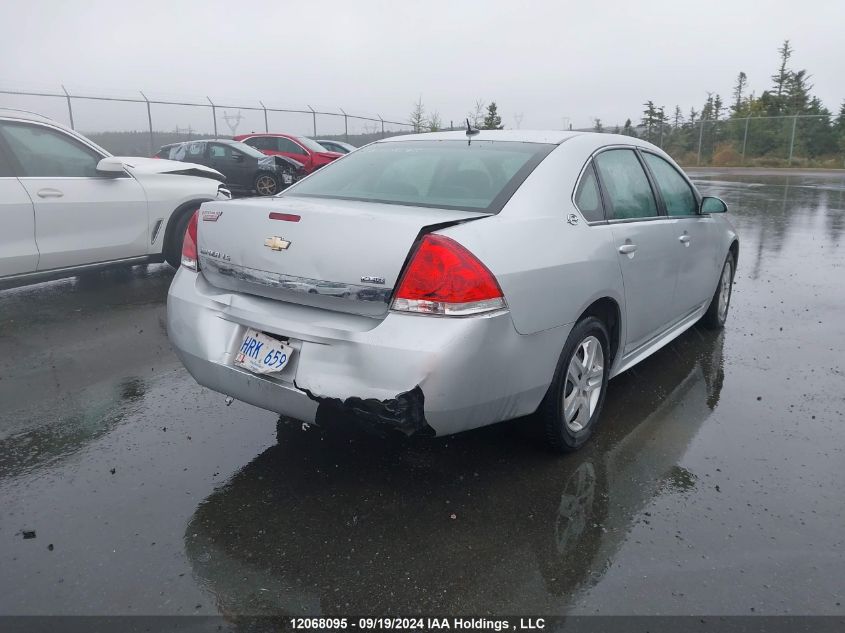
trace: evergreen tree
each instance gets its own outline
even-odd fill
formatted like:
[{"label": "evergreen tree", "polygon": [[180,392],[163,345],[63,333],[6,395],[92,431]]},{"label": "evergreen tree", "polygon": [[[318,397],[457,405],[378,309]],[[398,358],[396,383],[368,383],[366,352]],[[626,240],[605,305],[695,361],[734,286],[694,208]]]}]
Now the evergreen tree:
[{"label": "evergreen tree", "polygon": [[423,104],[421,94],[413,109],[409,117],[409,122],[413,127],[414,131],[418,133],[422,131],[426,124],[426,120],[425,109]]},{"label": "evergreen tree", "polygon": [[638,136],[635,129],[633,128],[631,119],[629,117],[625,122],[623,128],[621,132],[624,135],[634,137]]},{"label": "evergreen tree", "polygon": [[747,77],[745,73],[741,71],[738,75],[735,87],[733,93],[734,103],[732,107],[734,113],[738,115],[742,109],[743,92],[747,84]]},{"label": "evergreen tree", "polygon": [[664,118],[663,108],[656,108],[653,101],[649,100],[644,105],[645,107],[641,121],[641,125],[645,128],[644,138],[651,142],[655,141],[659,135]]},{"label": "evergreen tree", "polygon": [[680,128],[683,123],[683,115],[680,106],[676,105],[674,112],[673,119],[673,128]]},{"label": "evergreen tree", "polygon": [[594,124],[593,131],[600,133],[602,133],[605,131],[600,118],[596,118]]},{"label": "evergreen tree", "polygon": [[484,119],[482,129],[491,130],[499,130],[503,129],[502,120],[501,116],[497,113],[497,107],[495,102],[491,102],[487,107],[487,113]]},{"label": "evergreen tree", "polygon": [[775,95],[779,98],[782,96],[789,74],[787,66],[789,60],[793,52],[788,39],[783,42],[782,48],[777,49],[780,55],[781,61],[778,72],[774,75],[771,78],[775,85]]},{"label": "evergreen tree", "polygon": [[784,87],[783,98],[784,113],[789,114],[801,114],[807,112],[810,101],[809,93],[813,86],[809,82],[809,76],[805,70],[799,70],[788,74]]},{"label": "evergreen tree", "polygon": [[712,118],[715,120],[719,120],[721,116],[724,107],[720,96],[717,92],[713,100],[712,111]]}]

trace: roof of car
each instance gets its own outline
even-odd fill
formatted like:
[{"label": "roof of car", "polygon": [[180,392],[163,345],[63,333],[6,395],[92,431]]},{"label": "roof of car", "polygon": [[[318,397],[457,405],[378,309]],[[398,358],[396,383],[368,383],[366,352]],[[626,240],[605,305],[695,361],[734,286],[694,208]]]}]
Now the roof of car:
[{"label": "roof of car", "polygon": [[195,139],[188,141],[184,141],[178,142],[162,145],[162,148],[175,146],[184,144],[204,142],[213,142],[225,144],[243,144],[239,141],[236,141],[232,139],[218,138],[208,138],[206,139]]},{"label": "roof of car", "polygon": [[[478,134],[472,135],[471,140],[492,140],[537,143],[557,144],[584,133],[571,131],[539,130],[479,130]],[[449,140],[467,140],[467,136],[464,130],[459,131],[435,132],[397,136],[382,139],[378,142],[389,142],[411,140],[432,140],[436,141]]]},{"label": "roof of car", "polygon": [[62,125],[47,117],[31,111],[11,108],[0,108],[0,117],[9,118],[14,118],[24,120],[28,120],[40,122],[48,122],[55,125]]},{"label": "roof of car", "polygon": [[654,145],[642,139],[635,137],[601,132],[540,130],[536,131],[526,130],[481,130],[476,134],[467,138],[466,131],[456,131],[414,134],[390,137],[376,142],[379,143],[405,141],[466,141],[470,138],[473,140],[521,142],[530,143],[559,144],[577,137],[579,146],[597,148],[614,145],[636,146],[657,149]]}]

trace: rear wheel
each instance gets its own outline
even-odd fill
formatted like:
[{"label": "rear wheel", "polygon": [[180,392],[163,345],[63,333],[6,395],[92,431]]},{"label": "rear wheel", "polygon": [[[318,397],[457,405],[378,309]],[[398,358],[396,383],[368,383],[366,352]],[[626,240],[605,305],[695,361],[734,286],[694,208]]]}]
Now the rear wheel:
[{"label": "rear wheel", "polygon": [[569,336],[560,358],[553,381],[540,409],[545,427],[547,440],[551,447],[559,451],[573,451],[581,447],[590,438],[603,406],[610,367],[609,336],[605,326],[597,317],[587,317],[575,326]]},{"label": "rear wheel", "polygon": [[704,326],[710,329],[722,329],[725,324],[729,309],[735,266],[735,260],[732,252],[729,252],[723,267],[719,282],[713,297],[709,306],[701,321]]},{"label": "rear wheel", "polygon": [[174,268],[178,268],[181,263],[181,255],[185,235],[190,219],[197,209],[189,209],[181,214],[177,219],[172,231],[165,246],[164,251],[165,260]]},{"label": "rear wheel", "polygon": [[262,172],[256,177],[254,185],[257,193],[262,196],[271,196],[277,194],[281,189],[280,179],[273,174],[266,172]]}]

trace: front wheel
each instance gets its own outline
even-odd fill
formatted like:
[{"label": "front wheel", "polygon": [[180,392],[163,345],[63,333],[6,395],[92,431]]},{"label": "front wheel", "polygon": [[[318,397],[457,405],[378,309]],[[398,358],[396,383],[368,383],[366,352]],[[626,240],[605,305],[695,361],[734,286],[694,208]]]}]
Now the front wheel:
[{"label": "front wheel", "polygon": [[711,300],[710,304],[701,321],[704,326],[710,329],[721,329],[724,327],[730,305],[731,294],[735,268],[735,262],[733,253],[729,252],[723,267],[717,288]]},{"label": "front wheel", "polygon": [[547,441],[552,448],[558,451],[575,451],[589,439],[600,416],[604,401],[610,366],[609,336],[605,325],[597,317],[587,317],[574,327],[566,342],[551,385],[540,409],[545,426]]},{"label": "front wheel", "polygon": [[261,173],[256,177],[255,184],[255,189],[258,195],[263,196],[273,196],[281,191],[280,179],[272,173]]}]

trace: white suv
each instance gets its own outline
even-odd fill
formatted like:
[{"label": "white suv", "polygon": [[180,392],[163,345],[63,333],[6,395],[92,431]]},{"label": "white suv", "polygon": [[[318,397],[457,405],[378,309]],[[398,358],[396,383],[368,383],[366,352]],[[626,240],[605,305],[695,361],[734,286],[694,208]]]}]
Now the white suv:
[{"label": "white suv", "polygon": [[0,109],[0,288],[17,286],[71,275],[97,268],[162,261],[178,266],[186,227],[193,213],[203,201],[229,199],[231,194],[221,184],[225,179],[219,172],[204,166],[159,159],[115,157],[71,129],[39,115],[13,110]]}]

